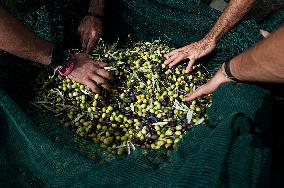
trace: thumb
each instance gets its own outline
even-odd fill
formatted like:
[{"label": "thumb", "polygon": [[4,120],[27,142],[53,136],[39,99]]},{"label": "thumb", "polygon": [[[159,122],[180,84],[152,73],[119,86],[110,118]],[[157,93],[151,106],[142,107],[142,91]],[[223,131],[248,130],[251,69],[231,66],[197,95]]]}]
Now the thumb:
[{"label": "thumb", "polygon": [[91,38],[90,38],[87,45],[86,52],[87,54],[91,54],[92,51],[97,41],[97,37],[93,37]]},{"label": "thumb", "polygon": [[185,97],[185,101],[191,101],[199,97],[212,93],[214,90],[215,89],[211,87],[209,83],[205,84],[201,86],[191,93],[186,95]]},{"label": "thumb", "polygon": [[222,83],[230,82],[233,81],[224,76],[220,68],[211,80],[210,80],[205,84],[201,86],[196,90],[190,94],[187,94],[185,97],[185,101],[190,101],[196,99],[198,97],[206,95],[211,93],[217,89]]},{"label": "thumb", "polygon": [[193,65],[196,60],[195,58],[190,58],[190,60],[188,64],[185,72],[188,73],[190,72]]}]

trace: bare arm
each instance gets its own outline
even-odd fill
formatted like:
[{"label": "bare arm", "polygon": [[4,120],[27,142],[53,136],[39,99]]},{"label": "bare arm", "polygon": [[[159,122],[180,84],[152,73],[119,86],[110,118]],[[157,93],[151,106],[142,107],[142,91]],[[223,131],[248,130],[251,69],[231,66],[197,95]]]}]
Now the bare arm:
[{"label": "bare arm", "polygon": [[241,54],[232,59],[230,68],[233,75],[240,80],[245,81],[249,81],[272,82],[279,82],[284,83],[284,25],[276,31],[276,32],[272,34],[267,38],[258,43],[253,47]]},{"label": "bare arm", "polygon": [[[273,33],[267,38],[258,43],[253,47],[232,59],[230,65],[230,69],[233,76],[242,81],[248,81],[267,82],[284,83],[284,26],[283,26]],[[224,66],[222,66],[211,80],[197,89],[193,93],[186,95],[186,100],[189,101],[201,96],[211,93],[216,89],[223,83],[230,82],[232,81],[223,74],[221,70],[224,72]]]},{"label": "bare arm", "polygon": [[51,44],[37,36],[9,13],[4,7],[0,5],[0,49],[22,58],[26,59],[43,64],[47,65],[51,63],[50,57],[52,50],[52,44]]},{"label": "bare arm", "polygon": [[[0,6],[0,49],[22,58],[43,64],[47,65],[51,63],[51,56],[53,45],[37,36],[9,13],[3,6]],[[99,84],[106,89],[110,91],[110,87],[107,81],[109,79],[112,77],[104,68],[107,64],[97,61],[91,60],[87,54],[75,54],[73,58],[74,64],[74,68],[69,76],[72,79],[76,81],[86,85],[94,92],[99,93],[100,89],[96,86],[95,82]]]},{"label": "bare arm", "polygon": [[204,38],[196,42],[179,49],[177,49],[166,55],[167,59],[165,62],[166,65],[169,65],[170,68],[185,59],[189,59],[190,60],[186,69],[186,73],[190,71],[192,66],[196,60],[209,54],[215,49],[217,43],[225,33],[229,31],[233,26],[247,14],[249,10],[253,7],[256,0],[231,0],[220,17],[218,19],[212,28]]},{"label": "bare arm", "polygon": [[255,1],[257,0],[230,0],[230,1],[224,10],[222,14],[209,32],[205,37],[205,39],[214,41],[217,43],[225,33],[229,31],[232,27],[244,17],[254,5]]}]

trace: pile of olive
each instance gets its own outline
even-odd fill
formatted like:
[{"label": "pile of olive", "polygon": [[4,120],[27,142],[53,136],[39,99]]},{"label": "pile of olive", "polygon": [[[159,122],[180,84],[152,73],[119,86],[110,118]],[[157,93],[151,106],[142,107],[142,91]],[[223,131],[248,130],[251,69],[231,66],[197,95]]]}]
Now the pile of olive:
[{"label": "pile of olive", "polygon": [[111,47],[106,47],[102,50],[97,50],[93,52],[94,59],[105,59],[109,65],[106,69],[112,72],[114,76],[112,83],[113,91],[111,94],[104,92],[101,94],[95,94],[83,85],[75,82],[68,78],[62,78],[59,76],[52,76],[40,82],[41,87],[37,89],[37,97],[34,103],[43,109],[52,111],[61,123],[83,137],[91,139],[110,152],[120,155],[130,152],[138,147],[144,149],[172,148],[182,137],[187,130],[194,125],[200,124],[207,119],[206,110],[210,103],[210,96],[203,97],[188,103],[184,102],[183,99],[185,94],[191,92],[197,87],[207,81],[206,69],[200,64],[195,65],[192,72],[186,74],[184,70],[186,66],[182,64],[170,69],[163,64],[165,58],[163,56],[171,50],[169,47],[158,42],[147,43],[137,43],[126,49],[118,49]]}]

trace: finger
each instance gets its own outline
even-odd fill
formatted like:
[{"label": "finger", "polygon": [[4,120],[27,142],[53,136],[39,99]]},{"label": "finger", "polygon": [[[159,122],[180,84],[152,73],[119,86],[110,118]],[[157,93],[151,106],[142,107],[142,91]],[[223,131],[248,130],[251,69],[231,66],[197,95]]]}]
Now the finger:
[{"label": "finger", "polygon": [[98,85],[107,84],[107,81],[100,76],[94,73],[94,75],[93,73],[90,77],[90,79],[96,83]]},{"label": "finger", "polygon": [[107,83],[105,84],[101,84],[101,87],[105,88],[107,91],[111,92],[111,90],[112,90],[110,85]]},{"label": "finger", "polygon": [[89,39],[88,37],[88,33],[86,31],[84,34],[83,32],[82,39],[82,46],[83,50],[86,50]]},{"label": "finger", "polygon": [[88,55],[89,54],[92,52],[92,51],[96,43],[98,38],[95,32],[94,34],[92,34],[90,39],[87,45],[86,51]]},{"label": "finger", "polygon": [[183,48],[178,48],[180,49],[176,49],[167,54],[169,57],[175,54],[181,52],[179,51],[183,51]]},{"label": "finger", "polygon": [[82,27],[79,26],[77,32],[80,36],[81,35],[83,30]]},{"label": "finger", "polygon": [[94,61],[95,65],[100,67],[101,68],[107,67],[108,65],[106,62],[102,61]]},{"label": "finger", "polygon": [[83,48],[83,44],[85,39],[85,34],[84,30],[80,29],[79,32],[80,37],[80,41],[82,45]]},{"label": "finger", "polygon": [[103,79],[103,78],[96,74],[93,74],[91,77],[92,80],[98,84],[96,85],[98,85],[104,88],[109,91],[111,91],[111,88],[107,81],[108,80]]},{"label": "finger", "polygon": [[165,58],[168,59],[172,56],[179,52],[178,50],[174,50],[169,53],[165,55]]},{"label": "finger", "polygon": [[183,57],[185,56],[181,55],[179,56],[173,61],[169,64],[170,69],[171,68],[175,65],[177,64],[185,58]]},{"label": "finger", "polygon": [[85,85],[89,87],[94,93],[100,93],[100,89],[94,84],[95,83],[90,80],[86,80],[88,81],[85,81]]},{"label": "finger", "polygon": [[83,36],[80,32],[79,36],[80,34],[80,41],[83,47]]},{"label": "finger", "polygon": [[87,54],[91,54],[92,50],[93,51],[96,41],[97,40],[91,40],[93,39],[89,40],[89,41],[86,48],[86,52]]},{"label": "finger", "polygon": [[109,80],[113,78],[111,73],[110,73],[106,70],[102,68],[98,69],[95,71],[96,74],[104,78],[109,79]]},{"label": "finger", "polygon": [[179,56],[179,53],[175,53],[177,54],[173,54],[173,55],[168,58],[170,59],[165,60],[164,64],[167,65],[168,65],[173,61]]},{"label": "finger", "polygon": [[185,97],[185,101],[191,101],[197,98],[198,97],[200,97],[208,94],[212,92],[210,92],[211,90],[207,87],[210,87],[206,84],[201,86],[200,87],[191,93],[186,95]]},{"label": "finger", "polygon": [[186,69],[185,73],[189,73],[191,70],[193,65],[196,60],[195,58],[190,58],[190,60],[186,68]]}]

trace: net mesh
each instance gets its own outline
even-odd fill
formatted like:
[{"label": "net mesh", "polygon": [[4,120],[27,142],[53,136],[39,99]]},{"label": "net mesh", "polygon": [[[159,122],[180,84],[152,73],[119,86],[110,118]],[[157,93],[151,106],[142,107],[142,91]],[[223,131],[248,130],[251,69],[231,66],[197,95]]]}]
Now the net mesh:
[{"label": "net mesh", "polygon": [[[138,150],[127,157],[117,158],[109,155],[100,149],[96,144],[78,137],[55,121],[53,117],[38,110],[28,102],[33,98],[33,83],[44,68],[6,54],[2,54],[0,62],[0,136],[0,187],[18,186],[23,187],[89,187],[221,187],[266,187],[270,185],[271,159],[271,151],[267,142],[270,138],[267,134],[270,130],[272,111],[272,97],[269,91],[264,87],[242,84],[224,84],[213,94],[213,102],[209,112],[209,124],[193,127],[180,142],[174,150],[151,151],[144,153]],[[158,0],[120,0],[109,3],[105,28],[105,39],[110,42],[116,41],[119,36],[121,41],[128,40],[128,34],[131,33],[132,39],[148,41],[160,39],[175,47],[179,47],[202,38],[210,28],[220,13],[197,0],[164,1]],[[75,44],[75,32],[67,32],[77,24],[83,12],[78,11],[79,2],[71,1],[57,1],[47,4],[42,1],[23,0],[15,1],[2,0],[1,2],[10,9],[12,13],[20,19],[40,36],[52,42],[65,41],[67,46]],[[261,38],[257,29],[265,27],[273,30],[284,23],[284,9],[280,9],[269,18],[257,22],[253,20],[245,20],[240,23],[221,40],[213,54],[200,60],[208,69],[213,74],[219,64],[251,46]]]}]

